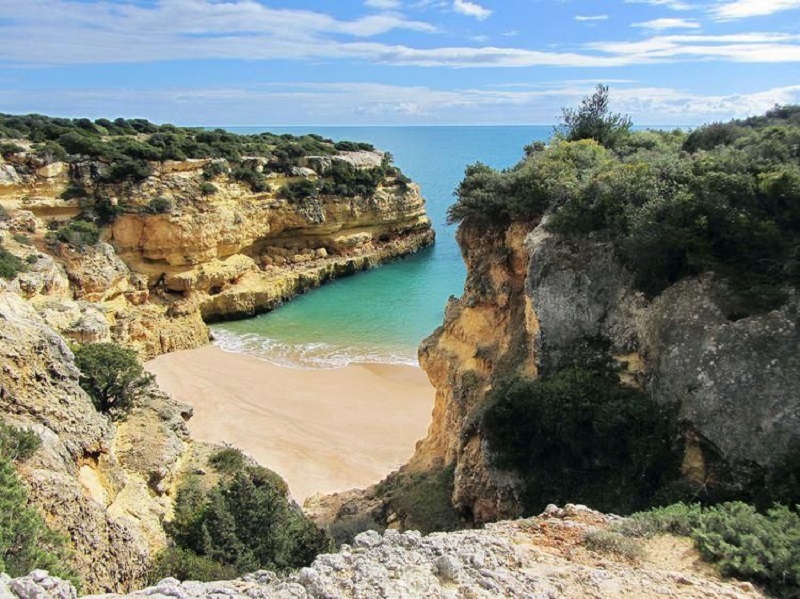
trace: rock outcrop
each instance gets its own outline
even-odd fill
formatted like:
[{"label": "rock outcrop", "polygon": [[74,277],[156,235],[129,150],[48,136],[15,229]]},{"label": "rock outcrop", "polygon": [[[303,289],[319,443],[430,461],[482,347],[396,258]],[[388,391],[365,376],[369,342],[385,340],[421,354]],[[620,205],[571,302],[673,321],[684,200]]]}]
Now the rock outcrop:
[{"label": "rock outcrop", "polygon": [[[644,542],[644,558],[638,559],[590,549],[585,543],[586,533],[606,528],[615,519],[580,506],[569,505],[562,509],[552,506],[538,518],[489,525],[487,529],[435,534],[423,537],[417,532],[388,531],[382,535],[370,530],[357,536],[352,547],[344,546],[339,553],[318,556],[311,566],[284,577],[263,570],[237,580],[205,583],[164,579],[153,587],[125,595],[103,595],[105,599],[122,597],[201,598],[216,596],[243,598],[259,597],[305,599],[324,597],[356,598],[379,597],[400,599],[410,597],[450,598],[543,597],[555,598],[602,597],[726,597],[741,599],[766,596],[749,583],[720,580],[709,567],[701,563],[689,540],[663,536]],[[43,572],[34,572],[30,576],[12,580],[0,580],[0,597],[5,587],[11,591],[10,599],[74,599],[74,590]]]},{"label": "rock outcrop", "polygon": [[511,376],[539,377],[599,357],[618,362],[623,382],[648,390],[659,403],[676,403],[685,429],[684,477],[701,486],[736,491],[770,468],[800,441],[800,336],[799,325],[800,302],[795,295],[779,310],[736,320],[725,315],[726,286],[711,274],[681,281],[650,300],[634,289],[632,276],[616,259],[610,244],[593,238],[570,240],[547,232],[543,223],[515,224],[507,228],[488,228],[463,223],[457,236],[469,271],[463,296],[448,303],[444,324],[420,346],[420,361],[437,390],[432,425],[406,469],[421,470],[451,466],[455,468],[453,504],[469,519],[479,523],[516,516],[521,512],[516,476],[492,466],[492,452],[481,431],[480,416],[492,386]]},{"label": "rock outcrop", "polygon": [[[86,321],[87,304],[71,307],[72,321],[64,310],[57,320],[59,332],[76,340],[109,338],[137,349],[144,360],[172,350],[193,348],[208,342],[207,321],[245,317],[271,309],[290,298],[334,278],[348,275],[409,254],[433,242],[434,234],[417,186],[388,173],[369,195],[321,195],[286,200],[279,191],[287,184],[323,180],[331,165],[344,164],[355,170],[377,169],[387,160],[381,151],[361,151],[306,158],[301,172],[289,176],[269,172],[260,191],[226,173],[227,162],[209,159],[149,163],[150,176],[139,182],[104,183],[103,175],[110,167],[102,162],[44,163],[33,154],[17,154],[13,163],[4,163],[0,184],[0,204],[11,216],[0,223],[0,243],[32,265],[11,282],[12,288],[35,303],[53,305],[49,300],[91,302],[99,307]],[[55,241],[47,231],[99,202],[115,216],[112,223],[104,229],[101,243],[80,248]],[[253,169],[264,169],[264,159],[254,157],[241,161]],[[108,332],[99,327],[98,313],[106,317]],[[210,181],[205,168],[214,163],[217,169]],[[73,194],[90,197],[66,200]]]},{"label": "rock outcrop", "polygon": [[32,305],[13,292],[0,290],[0,411],[6,423],[33,430],[42,440],[42,445],[21,469],[20,474],[28,487],[31,501],[44,513],[48,522],[68,535],[75,550],[75,567],[89,589],[108,591],[135,587],[143,582],[150,554],[166,545],[162,522],[171,505],[165,494],[188,438],[184,417],[190,411],[153,388],[130,414],[119,431],[107,417],[98,413],[78,382],[79,376],[72,353],[61,337],[45,324]]}]

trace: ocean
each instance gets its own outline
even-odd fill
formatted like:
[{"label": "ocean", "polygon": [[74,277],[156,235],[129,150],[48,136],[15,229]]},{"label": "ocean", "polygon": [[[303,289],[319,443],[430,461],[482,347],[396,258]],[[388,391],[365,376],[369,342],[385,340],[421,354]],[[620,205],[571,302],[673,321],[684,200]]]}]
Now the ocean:
[{"label": "ocean", "polygon": [[395,162],[405,174],[419,184],[437,235],[435,245],[408,258],[330,283],[290,301],[272,312],[248,319],[212,325],[217,345],[225,350],[250,354],[278,365],[303,368],[335,368],[354,362],[417,364],[416,354],[419,343],[442,323],[445,304],[450,296],[462,294],[465,269],[455,238],[455,226],[446,224],[446,211],[454,199],[453,192],[461,180],[467,165],[479,161],[496,168],[510,167],[522,158],[524,146],[534,140],[548,140],[553,130],[548,126],[465,126],[461,127],[377,127],[227,128],[235,133],[255,133],[266,131],[295,134],[314,133],[336,140],[364,141],[392,154]]}]

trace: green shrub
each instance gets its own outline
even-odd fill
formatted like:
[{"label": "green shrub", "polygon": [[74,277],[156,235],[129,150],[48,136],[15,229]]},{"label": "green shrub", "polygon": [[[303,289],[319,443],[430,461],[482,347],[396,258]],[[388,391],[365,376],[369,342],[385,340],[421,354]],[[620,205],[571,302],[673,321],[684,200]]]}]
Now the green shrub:
[{"label": "green shrub", "polygon": [[234,579],[239,574],[234,567],[222,564],[207,557],[198,555],[191,551],[180,547],[172,546],[158,553],[151,566],[148,575],[148,583],[154,585],[165,578],[172,577],[182,580],[208,582]]},{"label": "green shrub", "polygon": [[523,480],[526,513],[539,513],[549,503],[581,502],[603,511],[626,513],[649,506],[655,495],[666,483],[678,478],[682,454],[675,410],[671,407],[661,406],[643,392],[621,385],[615,373],[570,368],[544,380],[517,379],[500,384],[490,397],[490,403],[483,417],[482,425],[499,466],[517,472]]},{"label": "green shrub", "polygon": [[647,536],[661,532],[690,536],[703,557],[719,567],[723,575],[747,579],[763,585],[778,597],[797,597],[800,592],[800,514],[784,506],[775,506],[762,515],[754,507],[740,502],[731,502],[708,508],[680,504],[634,515],[617,526],[619,533],[635,536]]},{"label": "green shrub", "polygon": [[295,506],[289,503],[285,483],[276,475],[265,468],[245,466],[234,469],[239,460],[234,451],[223,450],[215,455],[216,468],[222,466],[224,475],[217,485],[208,491],[204,490],[198,477],[192,477],[179,487],[175,503],[174,518],[167,529],[178,548],[232,569],[239,575],[263,568],[282,570],[308,565],[317,554],[332,549],[332,543],[326,533],[318,528]]},{"label": "green shrub", "polygon": [[231,170],[230,175],[233,179],[247,184],[250,186],[251,190],[258,193],[267,191],[269,188],[263,175],[263,174],[251,167],[247,167],[242,165],[238,165]]},{"label": "green shrub", "polygon": [[56,232],[55,237],[57,240],[77,248],[83,248],[87,246],[92,246],[97,244],[100,238],[100,230],[95,224],[84,220],[75,219],[70,221]]},{"label": "green shrub", "polygon": [[225,447],[212,454],[209,459],[209,464],[213,466],[216,471],[222,474],[232,474],[241,471],[245,468],[247,462],[245,457],[241,451],[233,447]]},{"label": "green shrub", "polygon": [[683,278],[711,271],[728,287],[719,297],[720,308],[733,320],[776,308],[785,303],[791,289],[800,287],[800,127],[796,121],[797,110],[774,111],[771,116],[706,126],[688,135],[678,131],[666,132],[646,131],[629,133],[604,147],[593,140],[598,136],[568,135],[566,139],[591,138],[572,141],[556,138],[548,146],[532,149],[518,165],[501,172],[480,164],[470,166],[456,192],[457,200],[447,211],[450,222],[469,221],[502,225],[512,220],[533,221],[548,213],[547,229],[567,237],[594,236],[611,242],[619,259],[634,272],[636,288],[653,297]]},{"label": "green shrub", "polygon": [[611,148],[620,143],[628,134],[633,123],[628,115],[612,114],[609,109],[609,90],[607,86],[599,85],[591,96],[585,97],[578,109],[566,108],[562,109],[562,123],[557,128],[569,142],[585,139],[592,139],[604,146]]},{"label": "green shrub", "polygon": [[215,161],[207,164],[203,169],[203,178],[208,181],[220,175],[224,174],[228,172],[228,166],[223,162],[219,161]]},{"label": "green shrub", "polygon": [[373,151],[375,147],[371,144],[362,142],[341,141],[340,142],[336,142],[334,146],[336,150],[344,152],[345,151]]},{"label": "green shrub", "polygon": [[38,437],[33,433],[21,431],[0,423],[0,571],[14,577],[27,575],[33,569],[46,569],[52,574],[79,583],[74,572],[65,565],[69,557],[69,549],[65,538],[49,529],[40,514],[32,507],[28,506],[27,494],[17,475],[12,460],[23,460],[30,456],[39,444]]},{"label": "green shrub", "polygon": [[173,204],[171,200],[162,196],[158,196],[150,200],[146,209],[147,212],[153,214],[161,214],[170,213],[173,209]]},{"label": "green shrub", "polygon": [[381,495],[386,498],[389,509],[397,514],[406,526],[426,534],[437,531],[446,531],[458,529],[461,523],[458,511],[453,507],[451,498],[454,490],[454,466],[424,472],[400,473],[381,483]]},{"label": "green shrub", "polygon": [[62,193],[60,198],[67,200],[74,199],[85,198],[89,196],[88,192],[86,191],[84,187],[75,181],[70,181],[70,182]]},{"label": "green shrub", "polygon": [[0,143],[0,153],[4,158],[8,158],[12,155],[24,152],[24,148],[16,144],[8,142]]},{"label": "green shrub", "polygon": [[46,142],[34,145],[33,148],[37,157],[38,157],[48,164],[55,162],[64,162],[68,160],[68,154],[64,148],[56,142],[47,140]]},{"label": "green shrub", "polygon": [[0,455],[12,461],[24,461],[31,457],[41,445],[41,439],[36,433],[30,430],[22,429],[8,425],[0,420]]},{"label": "green shrub", "polygon": [[116,417],[124,416],[140,393],[152,382],[152,376],[145,372],[136,354],[132,349],[124,348],[113,343],[91,343],[79,347],[75,352],[75,362],[81,373],[80,384],[90,397],[98,411]]},{"label": "green shrub", "polygon": [[209,182],[204,182],[200,184],[199,189],[202,195],[206,196],[215,194],[218,190],[215,185]]},{"label": "green shrub", "polygon": [[114,161],[108,168],[104,175],[100,176],[100,180],[105,183],[121,183],[127,181],[135,183],[139,183],[145,180],[152,174],[152,170],[147,162],[143,159],[124,156]]},{"label": "green shrub", "polygon": [[8,279],[12,279],[20,272],[24,271],[25,267],[21,259],[11,253],[0,245],[0,278]]},{"label": "green shrub", "polygon": [[292,202],[302,201],[304,199],[316,196],[318,192],[317,184],[313,181],[309,179],[302,179],[302,180],[290,182],[283,186],[278,193],[279,197],[286,199]]}]

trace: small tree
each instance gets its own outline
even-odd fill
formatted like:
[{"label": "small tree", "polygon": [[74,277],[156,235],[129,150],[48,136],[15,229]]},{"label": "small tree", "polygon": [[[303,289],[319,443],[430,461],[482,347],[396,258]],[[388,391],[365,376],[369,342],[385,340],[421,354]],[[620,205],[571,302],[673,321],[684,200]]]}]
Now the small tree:
[{"label": "small tree", "polygon": [[632,125],[630,116],[609,112],[609,87],[599,83],[595,92],[590,96],[585,97],[578,109],[562,108],[562,123],[555,129],[569,141],[575,141],[583,139],[592,139],[604,146],[610,148],[614,147],[620,139],[628,134]]},{"label": "small tree", "polygon": [[90,396],[96,408],[102,413],[115,415],[128,410],[139,392],[151,382],[152,375],[145,373],[142,366],[133,350],[121,347],[113,343],[94,343],[81,346],[75,353],[76,364],[81,372],[80,385]]}]

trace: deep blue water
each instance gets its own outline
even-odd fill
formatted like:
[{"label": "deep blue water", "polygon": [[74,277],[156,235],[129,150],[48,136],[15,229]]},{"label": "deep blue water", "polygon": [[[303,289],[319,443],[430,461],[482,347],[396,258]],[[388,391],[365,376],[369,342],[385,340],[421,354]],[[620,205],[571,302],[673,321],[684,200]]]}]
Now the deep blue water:
[{"label": "deep blue water", "polygon": [[365,141],[393,154],[395,163],[419,185],[437,234],[436,245],[412,257],[331,283],[295,299],[270,313],[246,320],[212,326],[219,343],[224,349],[246,352],[282,365],[309,367],[335,367],[351,362],[385,362],[416,363],[416,349],[420,341],[442,323],[444,305],[450,295],[461,295],[466,270],[454,237],[455,227],[446,224],[446,210],[454,199],[453,194],[468,164],[480,161],[497,168],[511,167],[522,157],[523,147],[534,140],[546,140],[552,132],[552,127],[328,127],[306,128],[229,128],[236,133],[255,133],[268,130],[277,133],[314,133],[336,140]]}]

